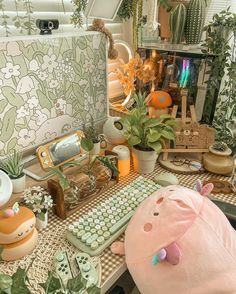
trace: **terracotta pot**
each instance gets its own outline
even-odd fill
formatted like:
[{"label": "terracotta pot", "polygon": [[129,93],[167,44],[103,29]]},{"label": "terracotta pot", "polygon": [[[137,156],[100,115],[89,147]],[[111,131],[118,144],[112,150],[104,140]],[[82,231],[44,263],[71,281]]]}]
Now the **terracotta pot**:
[{"label": "terracotta pot", "polygon": [[137,149],[133,147],[132,150],[133,162],[135,171],[141,174],[148,174],[153,172],[155,168],[156,162],[157,159],[159,155],[154,151],[142,151]]}]

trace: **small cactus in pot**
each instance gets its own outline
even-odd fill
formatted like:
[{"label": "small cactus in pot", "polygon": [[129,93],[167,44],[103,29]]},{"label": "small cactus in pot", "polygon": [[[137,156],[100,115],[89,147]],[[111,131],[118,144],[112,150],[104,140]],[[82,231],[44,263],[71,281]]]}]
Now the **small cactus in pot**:
[{"label": "small cactus in pot", "polygon": [[173,44],[177,44],[181,43],[183,37],[186,20],[187,11],[185,5],[181,3],[180,3],[170,12],[169,23],[171,34],[170,42]]},{"label": "small cactus in pot", "polygon": [[201,40],[202,33],[205,20],[206,12],[206,7],[207,3],[206,0],[190,0],[189,4],[187,8],[187,14],[185,31],[186,43],[189,44],[199,44]]}]

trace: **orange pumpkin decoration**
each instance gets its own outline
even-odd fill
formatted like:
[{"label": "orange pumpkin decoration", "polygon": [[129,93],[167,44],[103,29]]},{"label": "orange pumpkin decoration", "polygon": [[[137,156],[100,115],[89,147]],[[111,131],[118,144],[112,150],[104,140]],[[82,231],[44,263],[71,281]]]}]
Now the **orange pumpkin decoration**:
[{"label": "orange pumpkin decoration", "polygon": [[172,102],[172,98],[171,97],[167,92],[163,91],[153,91],[155,92],[151,92],[149,101],[147,102],[147,106],[152,107],[156,109],[164,109],[170,106],[171,106]]}]

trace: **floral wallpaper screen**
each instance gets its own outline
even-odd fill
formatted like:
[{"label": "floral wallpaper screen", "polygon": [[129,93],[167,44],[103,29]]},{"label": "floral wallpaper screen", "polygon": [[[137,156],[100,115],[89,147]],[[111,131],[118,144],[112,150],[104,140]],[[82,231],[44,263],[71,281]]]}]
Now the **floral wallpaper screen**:
[{"label": "floral wallpaper screen", "polygon": [[93,118],[95,122],[103,121],[107,116],[106,41],[104,36],[98,33],[86,33],[85,35],[49,36],[27,38],[17,41],[0,42],[0,155],[4,155],[14,148],[21,150],[52,140],[56,137],[77,129],[81,128],[83,122],[88,122]]}]

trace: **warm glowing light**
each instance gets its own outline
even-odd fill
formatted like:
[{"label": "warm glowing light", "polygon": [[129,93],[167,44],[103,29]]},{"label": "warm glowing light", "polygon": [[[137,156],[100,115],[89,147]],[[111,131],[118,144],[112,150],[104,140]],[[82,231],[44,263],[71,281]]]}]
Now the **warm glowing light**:
[{"label": "warm glowing light", "polygon": [[123,177],[129,174],[130,172],[130,152],[128,147],[122,145],[118,145],[112,149],[112,151],[118,154],[118,164],[119,176]]}]

